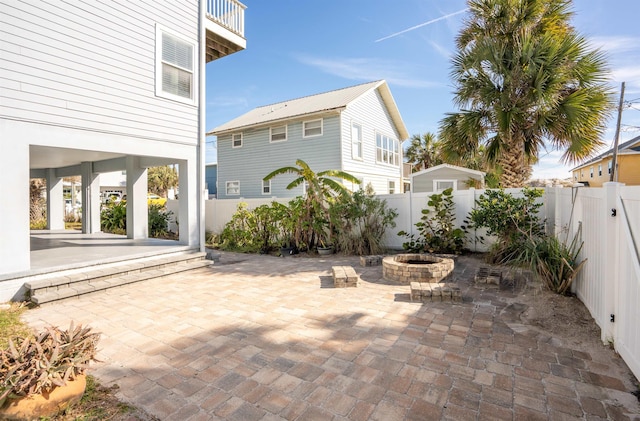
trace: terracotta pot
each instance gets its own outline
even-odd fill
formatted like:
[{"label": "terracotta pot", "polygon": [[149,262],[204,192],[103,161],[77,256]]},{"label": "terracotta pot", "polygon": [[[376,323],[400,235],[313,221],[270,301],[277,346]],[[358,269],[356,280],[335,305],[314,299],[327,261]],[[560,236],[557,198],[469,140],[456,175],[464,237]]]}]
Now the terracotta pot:
[{"label": "terracotta pot", "polygon": [[49,417],[63,411],[72,404],[79,402],[83,395],[86,387],[86,375],[78,375],[74,381],[67,381],[65,386],[54,387],[49,393],[28,396],[17,399],[8,399],[4,406],[0,410],[0,419],[15,420],[29,420],[38,419],[41,417]]}]

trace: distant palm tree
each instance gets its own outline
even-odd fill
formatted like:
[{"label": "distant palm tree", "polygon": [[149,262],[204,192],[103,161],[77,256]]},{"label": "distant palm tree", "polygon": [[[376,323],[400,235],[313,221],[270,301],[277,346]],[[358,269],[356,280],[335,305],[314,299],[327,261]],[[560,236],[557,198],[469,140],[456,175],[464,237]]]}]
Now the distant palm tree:
[{"label": "distant palm tree", "polygon": [[572,14],[570,0],[467,0],[471,15],[456,39],[458,52],[453,61],[452,77],[456,86],[454,101],[462,111],[449,114],[441,121],[440,136],[445,159],[464,159],[475,154],[480,145],[486,145],[486,159],[497,167],[502,187],[521,187],[531,174],[531,166],[547,143],[552,149],[566,149],[562,159],[565,163],[575,163],[593,154],[603,143],[601,139],[609,113],[612,109],[612,99],[607,83],[606,60],[600,51],[590,49],[588,43],[569,23]]},{"label": "distant palm tree", "polygon": [[167,198],[167,193],[169,189],[177,187],[179,180],[178,174],[175,168],[171,166],[161,166],[157,167],[150,167],[147,172],[148,176],[148,190],[162,197]]},{"label": "distant palm tree", "polygon": [[418,134],[414,134],[411,139],[411,143],[407,149],[405,155],[409,163],[413,164],[414,171],[423,170],[443,163],[439,155],[439,143],[435,134],[428,132],[422,135]]}]

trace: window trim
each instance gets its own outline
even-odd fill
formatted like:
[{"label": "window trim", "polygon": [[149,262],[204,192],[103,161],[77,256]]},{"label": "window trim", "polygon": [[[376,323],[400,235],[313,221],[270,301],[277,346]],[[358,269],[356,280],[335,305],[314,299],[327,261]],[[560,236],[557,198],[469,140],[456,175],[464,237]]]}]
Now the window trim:
[{"label": "window trim", "polygon": [[[232,148],[242,148],[243,146],[243,133],[241,132],[239,133],[234,133],[230,136],[232,136]],[[240,143],[237,147],[235,144],[236,141],[235,136],[236,136],[239,135],[240,137]]]},{"label": "window trim", "polygon": [[[269,180],[261,180],[261,187],[262,195],[271,195],[271,179]],[[268,192],[265,192],[265,182],[269,183],[268,184]]]},{"label": "window trim", "polygon": [[594,168],[592,165],[590,168],[590,178],[593,178],[594,176]]},{"label": "window trim", "polygon": [[[400,146],[398,140],[390,136],[386,135],[381,132],[375,131],[376,145],[376,164],[382,164],[388,166],[394,167],[398,167],[401,165]],[[387,156],[391,155],[394,159],[395,163],[386,161],[384,159],[378,159],[378,151],[382,151],[380,155],[381,158],[384,156],[384,152],[387,152]],[[382,145],[378,146],[378,138],[380,135],[381,144]],[[389,141],[391,141],[391,145],[393,145],[390,150],[389,146],[385,146],[385,144],[389,145]]]},{"label": "window trim", "polygon": [[[197,97],[198,87],[197,88],[196,59],[197,51],[195,42],[184,36],[168,29],[156,23],[155,44],[155,96],[191,105],[196,105],[197,101]],[[192,69],[190,70],[171,63],[167,64],[184,71],[191,73],[191,97],[187,98],[167,92],[162,89],[162,71],[164,62],[162,59],[162,34],[166,34],[179,40],[189,45],[192,50]]]},{"label": "window trim", "polygon": [[598,176],[601,177],[602,175],[602,164],[599,164],[598,167]]},{"label": "window trim", "polygon": [[[309,138],[318,137],[323,135],[323,118],[318,118],[320,119],[316,119],[303,121],[302,128],[302,138]],[[319,121],[320,123],[320,133],[318,134],[307,135],[306,132],[306,124],[315,122]]]},{"label": "window trim", "polygon": [[[225,188],[225,194],[228,196],[239,196],[240,194],[240,181],[238,180],[233,180],[231,181],[226,181]],[[230,185],[231,184],[235,184],[233,183],[237,184],[237,193],[229,193]]]},{"label": "window trim", "polygon": [[[288,140],[288,125],[284,124],[285,125],[271,126],[269,129],[269,139],[270,143],[276,143],[283,142]],[[280,127],[284,127],[284,139],[273,140],[273,129],[282,128]]]},{"label": "window trim", "polygon": [[[351,131],[352,159],[361,161],[364,160],[364,156],[363,133],[363,125],[358,122],[352,121],[351,126]],[[354,133],[354,126],[359,126],[359,137],[358,142],[354,142],[353,131]],[[356,156],[354,148],[358,145],[359,150],[360,154]]]},{"label": "window trim", "polygon": [[[395,194],[396,190],[396,180],[387,180],[387,188],[388,194]],[[392,189],[391,184],[393,184],[393,188]]]},{"label": "window trim", "polygon": [[439,193],[447,189],[440,189],[440,191],[437,187],[439,182],[443,182],[452,183],[453,185],[453,191],[457,191],[457,184],[458,180],[452,179],[434,179],[433,182],[433,192],[435,193]]}]

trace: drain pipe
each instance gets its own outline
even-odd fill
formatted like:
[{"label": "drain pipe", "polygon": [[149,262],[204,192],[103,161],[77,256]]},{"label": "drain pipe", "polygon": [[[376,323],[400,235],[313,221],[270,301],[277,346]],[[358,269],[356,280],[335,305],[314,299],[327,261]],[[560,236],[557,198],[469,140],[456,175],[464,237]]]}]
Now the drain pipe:
[{"label": "drain pipe", "polygon": [[200,252],[205,252],[205,213],[204,190],[205,155],[206,151],[205,136],[205,123],[206,115],[205,111],[206,83],[206,31],[204,21],[206,18],[206,4],[205,0],[199,0],[199,7],[198,30],[198,46],[199,50],[198,59],[198,142],[196,170],[197,177],[196,184],[196,204],[198,211],[198,221],[199,243]]}]

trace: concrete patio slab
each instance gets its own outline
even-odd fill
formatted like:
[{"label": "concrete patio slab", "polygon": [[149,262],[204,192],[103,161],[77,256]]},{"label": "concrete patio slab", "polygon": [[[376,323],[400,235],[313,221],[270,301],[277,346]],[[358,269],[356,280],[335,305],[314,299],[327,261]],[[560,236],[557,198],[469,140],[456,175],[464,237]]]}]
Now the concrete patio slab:
[{"label": "concrete patio slab", "polygon": [[[561,337],[555,337],[522,321],[520,315],[526,306],[518,303],[518,289],[479,288],[472,281],[480,261],[470,257],[457,257],[454,275],[462,290],[463,302],[411,302],[409,286],[383,281],[381,266],[360,267],[358,257],[276,257],[222,252],[220,262],[213,267],[147,281],[30,310],[23,318],[35,328],[50,324],[66,327],[72,321],[90,325],[102,333],[98,363],[92,372],[104,385],[119,384],[118,397],[164,420],[344,420],[371,420],[600,419],[619,420],[640,419],[640,410],[631,373],[621,359],[609,348],[585,347]],[[360,277],[358,288],[333,288],[331,266],[352,265]]]}]

